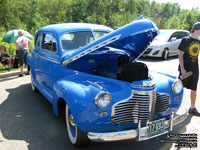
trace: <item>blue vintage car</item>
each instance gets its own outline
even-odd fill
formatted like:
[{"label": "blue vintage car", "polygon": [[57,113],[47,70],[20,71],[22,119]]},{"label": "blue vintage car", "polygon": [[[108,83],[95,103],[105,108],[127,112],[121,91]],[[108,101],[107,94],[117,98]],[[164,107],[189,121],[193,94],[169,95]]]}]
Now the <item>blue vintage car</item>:
[{"label": "blue vintage car", "polygon": [[57,116],[63,109],[65,113],[66,123],[69,138],[72,144],[76,146],[81,146],[89,140],[97,142],[126,140],[129,139],[135,139],[139,141],[150,139],[167,133],[172,130],[175,125],[181,122],[187,117],[187,112],[179,116],[175,114],[181,104],[183,95],[183,87],[181,81],[171,76],[165,74],[149,71],[147,65],[141,62],[136,61],[159,32],[154,23],[146,19],[138,19],[116,30],[101,25],[82,23],[68,23],[49,25],[43,27],[36,32],[34,47],[28,58],[28,65],[31,71],[31,83],[33,91],[39,90],[53,106],[53,110]]}]

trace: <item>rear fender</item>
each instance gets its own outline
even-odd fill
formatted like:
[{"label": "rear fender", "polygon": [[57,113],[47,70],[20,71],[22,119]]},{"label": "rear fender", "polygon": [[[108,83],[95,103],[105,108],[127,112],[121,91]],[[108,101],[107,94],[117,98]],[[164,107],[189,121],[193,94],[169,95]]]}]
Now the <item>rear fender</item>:
[{"label": "rear fender", "polygon": [[30,69],[32,73],[33,78],[34,82],[36,78],[35,70],[32,68],[36,68],[34,66],[34,62],[32,54],[29,54],[27,58],[27,65],[29,66],[26,66],[30,68],[28,69]]}]

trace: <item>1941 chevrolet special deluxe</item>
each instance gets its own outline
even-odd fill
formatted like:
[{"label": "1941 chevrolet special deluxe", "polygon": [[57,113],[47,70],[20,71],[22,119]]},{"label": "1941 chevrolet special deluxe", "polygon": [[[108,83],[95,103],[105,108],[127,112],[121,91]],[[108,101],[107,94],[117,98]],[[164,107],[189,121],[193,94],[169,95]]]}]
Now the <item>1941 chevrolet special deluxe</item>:
[{"label": "1941 chevrolet special deluxe", "polygon": [[34,47],[28,58],[28,66],[31,72],[31,83],[33,91],[39,90],[53,106],[53,110],[58,117],[61,108],[64,109],[68,134],[71,143],[76,146],[82,146],[88,140],[97,142],[114,141],[133,139],[140,141],[156,137],[167,133],[173,129],[173,127],[181,122],[187,117],[187,113],[179,115],[175,115],[182,102],[183,92],[182,82],[175,77],[161,73],[151,72],[145,64],[141,62],[137,62],[137,58],[139,58],[154,38],[160,32],[152,21],[145,19],[138,19],[116,30],[100,25],[84,23],[68,23],[49,25],[43,27],[36,32]]}]

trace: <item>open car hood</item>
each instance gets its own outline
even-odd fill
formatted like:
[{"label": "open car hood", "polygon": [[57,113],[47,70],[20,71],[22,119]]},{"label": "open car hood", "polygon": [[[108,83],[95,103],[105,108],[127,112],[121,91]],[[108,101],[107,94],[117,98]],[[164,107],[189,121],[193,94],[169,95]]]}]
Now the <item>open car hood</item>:
[{"label": "open car hood", "polygon": [[68,55],[65,56],[62,63],[63,66],[69,64],[69,63],[78,59],[96,50],[102,50],[106,47],[110,47],[124,50],[128,52],[131,56],[133,60],[137,59],[145,50],[152,41],[154,38],[158,33],[158,29],[155,24],[151,21],[146,19],[139,19],[141,20],[136,20],[108,34],[81,48],[74,51]]}]

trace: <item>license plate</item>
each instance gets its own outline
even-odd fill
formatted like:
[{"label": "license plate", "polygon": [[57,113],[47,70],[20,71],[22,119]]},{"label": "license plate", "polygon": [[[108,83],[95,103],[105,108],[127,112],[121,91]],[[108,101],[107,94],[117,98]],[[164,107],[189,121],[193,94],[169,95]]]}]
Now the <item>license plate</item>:
[{"label": "license plate", "polygon": [[151,136],[162,133],[163,131],[164,133],[164,123],[166,119],[162,119],[154,121],[148,123],[147,126],[147,131],[146,129],[147,133],[147,136]]}]

